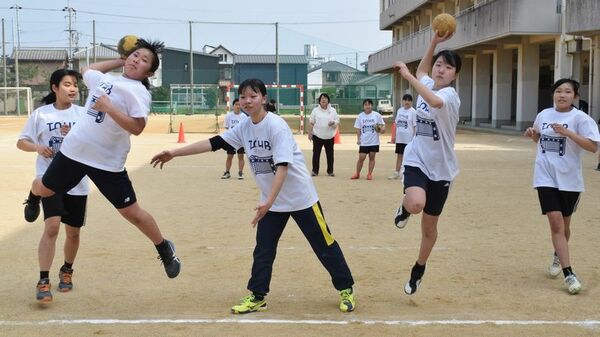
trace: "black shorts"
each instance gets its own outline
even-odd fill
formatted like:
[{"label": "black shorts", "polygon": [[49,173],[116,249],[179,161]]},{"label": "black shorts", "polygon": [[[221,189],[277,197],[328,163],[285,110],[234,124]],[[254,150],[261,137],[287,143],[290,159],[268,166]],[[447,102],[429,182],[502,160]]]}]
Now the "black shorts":
[{"label": "black shorts", "polygon": [[371,152],[379,152],[379,145],[375,145],[371,146],[359,146],[359,153],[367,153],[367,154]]},{"label": "black shorts", "polygon": [[402,143],[396,143],[395,152],[397,154],[403,154],[407,145],[408,144]]},{"label": "black shorts", "polygon": [[554,211],[560,211],[564,217],[571,216],[576,210],[580,196],[580,192],[561,191],[553,187],[537,187],[538,196],[542,213],[543,214]]},{"label": "black shorts", "polygon": [[435,216],[439,216],[442,212],[444,206],[451,186],[451,182],[442,180],[436,181],[431,180],[422,172],[420,168],[404,165],[404,190],[409,187],[420,187],[426,191],[426,203],[423,211],[429,215]]},{"label": "black shorts", "polygon": [[239,148],[237,151],[232,147],[226,149],[227,153],[227,154],[231,155],[238,154],[245,154],[245,151],[243,147]]},{"label": "black shorts", "polygon": [[79,228],[85,225],[86,212],[87,196],[83,195],[55,194],[53,196],[41,199],[44,215],[44,220],[56,216],[61,216],[61,222],[73,227],[77,227]]},{"label": "black shorts", "polygon": [[99,169],[86,165],[71,159],[58,152],[48,168],[42,178],[42,184],[57,194],[64,194],[78,184],[81,179],[87,175],[94,183],[100,191],[113,206],[118,209],[124,208],[133,204],[137,201],[133,187],[126,170],[119,172],[112,172]]}]

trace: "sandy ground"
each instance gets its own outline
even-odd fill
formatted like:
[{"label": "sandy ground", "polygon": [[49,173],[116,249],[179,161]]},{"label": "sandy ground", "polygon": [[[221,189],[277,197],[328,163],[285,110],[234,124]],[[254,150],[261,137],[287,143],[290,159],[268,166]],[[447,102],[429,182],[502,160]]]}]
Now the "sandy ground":
[{"label": "sandy ground", "polygon": [[[356,279],[357,311],[346,315],[337,310],[338,296],[328,277],[292,220],[281,240],[266,311],[239,317],[229,313],[229,309],[246,291],[255,232],[249,224],[259,195],[253,180],[220,180],[226,156],[222,152],[178,159],[161,171],[150,167],[149,158],[162,149],[176,147],[177,134],[166,134],[164,119],[151,119],[145,134],[134,139],[127,166],[141,203],[157,220],[165,236],[174,241],[183,265],[179,278],[168,280],[150,242],[123,219],[94,188],[89,200],[87,224],[82,233],[80,252],[75,264],[74,291],[65,294],[54,291],[54,302],[44,307],[35,302],[34,291],[38,276],[37,247],[43,224],[41,220],[31,225],[23,220],[21,202],[25,198],[34,170],[34,155],[16,150],[15,143],[25,119],[0,118],[0,157],[4,157],[0,215],[0,255],[2,262],[0,297],[0,335],[5,336],[327,336],[339,335],[358,336],[600,336],[600,280],[599,227],[600,173],[595,171],[595,155],[584,155],[584,172],[587,189],[573,218],[571,244],[572,262],[585,287],[578,296],[567,295],[562,279],[550,279],[544,274],[552,253],[547,219],[540,215],[536,192],[530,187],[535,145],[523,137],[460,131],[455,144],[461,168],[439,224],[439,237],[419,293],[408,297],[402,290],[418,251],[420,236],[418,217],[412,218],[406,230],[395,229],[391,219],[401,197],[401,182],[386,180],[394,165],[393,144],[386,144],[390,134],[384,135],[373,180],[349,181],[358,155],[354,135],[342,135],[342,144],[336,146],[336,177],[319,176],[314,179],[329,226],[341,246]],[[56,285],[65,233],[61,230],[50,280]],[[309,160],[312,154],[310,144],[303,135],[295,137]],[[208,134],[186,134],[187,143],[212,136]]]}]

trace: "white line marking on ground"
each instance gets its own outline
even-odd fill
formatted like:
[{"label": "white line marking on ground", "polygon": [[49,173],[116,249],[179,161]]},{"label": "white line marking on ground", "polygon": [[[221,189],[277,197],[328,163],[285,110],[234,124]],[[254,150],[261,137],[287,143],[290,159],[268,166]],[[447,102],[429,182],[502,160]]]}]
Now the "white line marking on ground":
[{"label": "white line marking on ground", "polygon": [[[387,251],[402,250],[418,250],[420,247],[392,246],[348,246],[343,248],[343,250],[349,250],[372,251],[383,250]],[[255,246],[248,246],[244,247],[236,246],[207,246],[203,249],[212,250],[253,250]],[[311,250],[311,247],[300,247],[291,246],[287,247],[279,247],[278,250]],[[449,249],[446,247],[434,247],[433,250],[438,251],[445,251]]]},{"label": "white line marking on ground", "polygon": [[0,321],[0,326],[34,326],[57,325],[133,325],[138,324],[142,325],[147,324],[262,324],[285,325],[346,325],[351,324],[374,325],[415,326],[442,325],[452,325],[456,326],[461,325],[484,325],[489,324],[503,326],[518,325],[522,326],[529,325],[535,326],[546,325],[563,325],[590,328],[596,328],[600,327],[600,320],[561,321],[541,320],[295,320],[273,319],[133,319],[129,320],[117,319],[74,319],[76,320],[12,321]]}]

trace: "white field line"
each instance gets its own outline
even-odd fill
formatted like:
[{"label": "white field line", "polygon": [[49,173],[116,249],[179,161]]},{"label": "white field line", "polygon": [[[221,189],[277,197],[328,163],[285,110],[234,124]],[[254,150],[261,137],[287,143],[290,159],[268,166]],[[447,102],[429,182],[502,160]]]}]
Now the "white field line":
[{"label": "white field line", "polygon": [[[341,248],[344,250],[371,251],[377,251],[381,250],[385,251],[406,250],[417,250],[420,248],[417,246],[413,247],[399,246],[345,246]],[[248,246],[244,247],[236,246],[208,246],[202,248],[209,250],[221,250],[225,251],[238,250],[253,250],[255,246]],[[278,247],[278,250],[306,250],[308,251],[312,249],[309,247],[300,247],[291,246],[287,247]],[[445,251],[450,250],[446,247],[434,247],[433,250],[438,251]]]},{"label": "white field line", "polygon": [[577,321],[561,320],[557,321],[551,320],[296,320],[274,319],[132,319],[128,320],[124,319],[76,319],[72,320],[42,320],[0,321],[0,326],[37,326],[60,325],[137,325],[160,324],[259,324],[286,325],[347,325],[351,324],[368,325],[415,326],[427,326],[440,325],[459,326],[463,325],[470,326],[486,325],[509,326],[554,326],[561,325],[595,329],[600,327],[600,320],[581,320]]}]

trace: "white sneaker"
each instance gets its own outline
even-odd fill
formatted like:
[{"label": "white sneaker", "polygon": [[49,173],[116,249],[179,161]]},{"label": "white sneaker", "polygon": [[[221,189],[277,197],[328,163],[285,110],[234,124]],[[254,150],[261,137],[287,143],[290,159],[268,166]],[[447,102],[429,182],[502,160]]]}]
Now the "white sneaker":
[{"label": "white sneaker", "polygon": [[570,294],[576,294],[582,289],[582,285],[575,274],[570,274],[569,276],[565,277],[565,283],[567,284],[568,290]]},{"label": "white sneaker", "polygon": [[422,281],[421,279],[420,279],[415,282],[414,287],[413,284],[412,286],[410,281],[407,281],[404,287],[404,290],[407,295],[411,295],[415,293],[420,286]]},{"label": "white sneaker", "polygon": [[398,172],[394,172],[394,173],[387,178],[387,179],[391,180],[395,180],[400,178],[400,176]]},{"label": "white sneaker", "polygon": [[553,256],[553,262],[549,266],[547,270],[548,274],[551,278],[555,278],[560,274],[562,270],[558,256],[555,253]]}]

